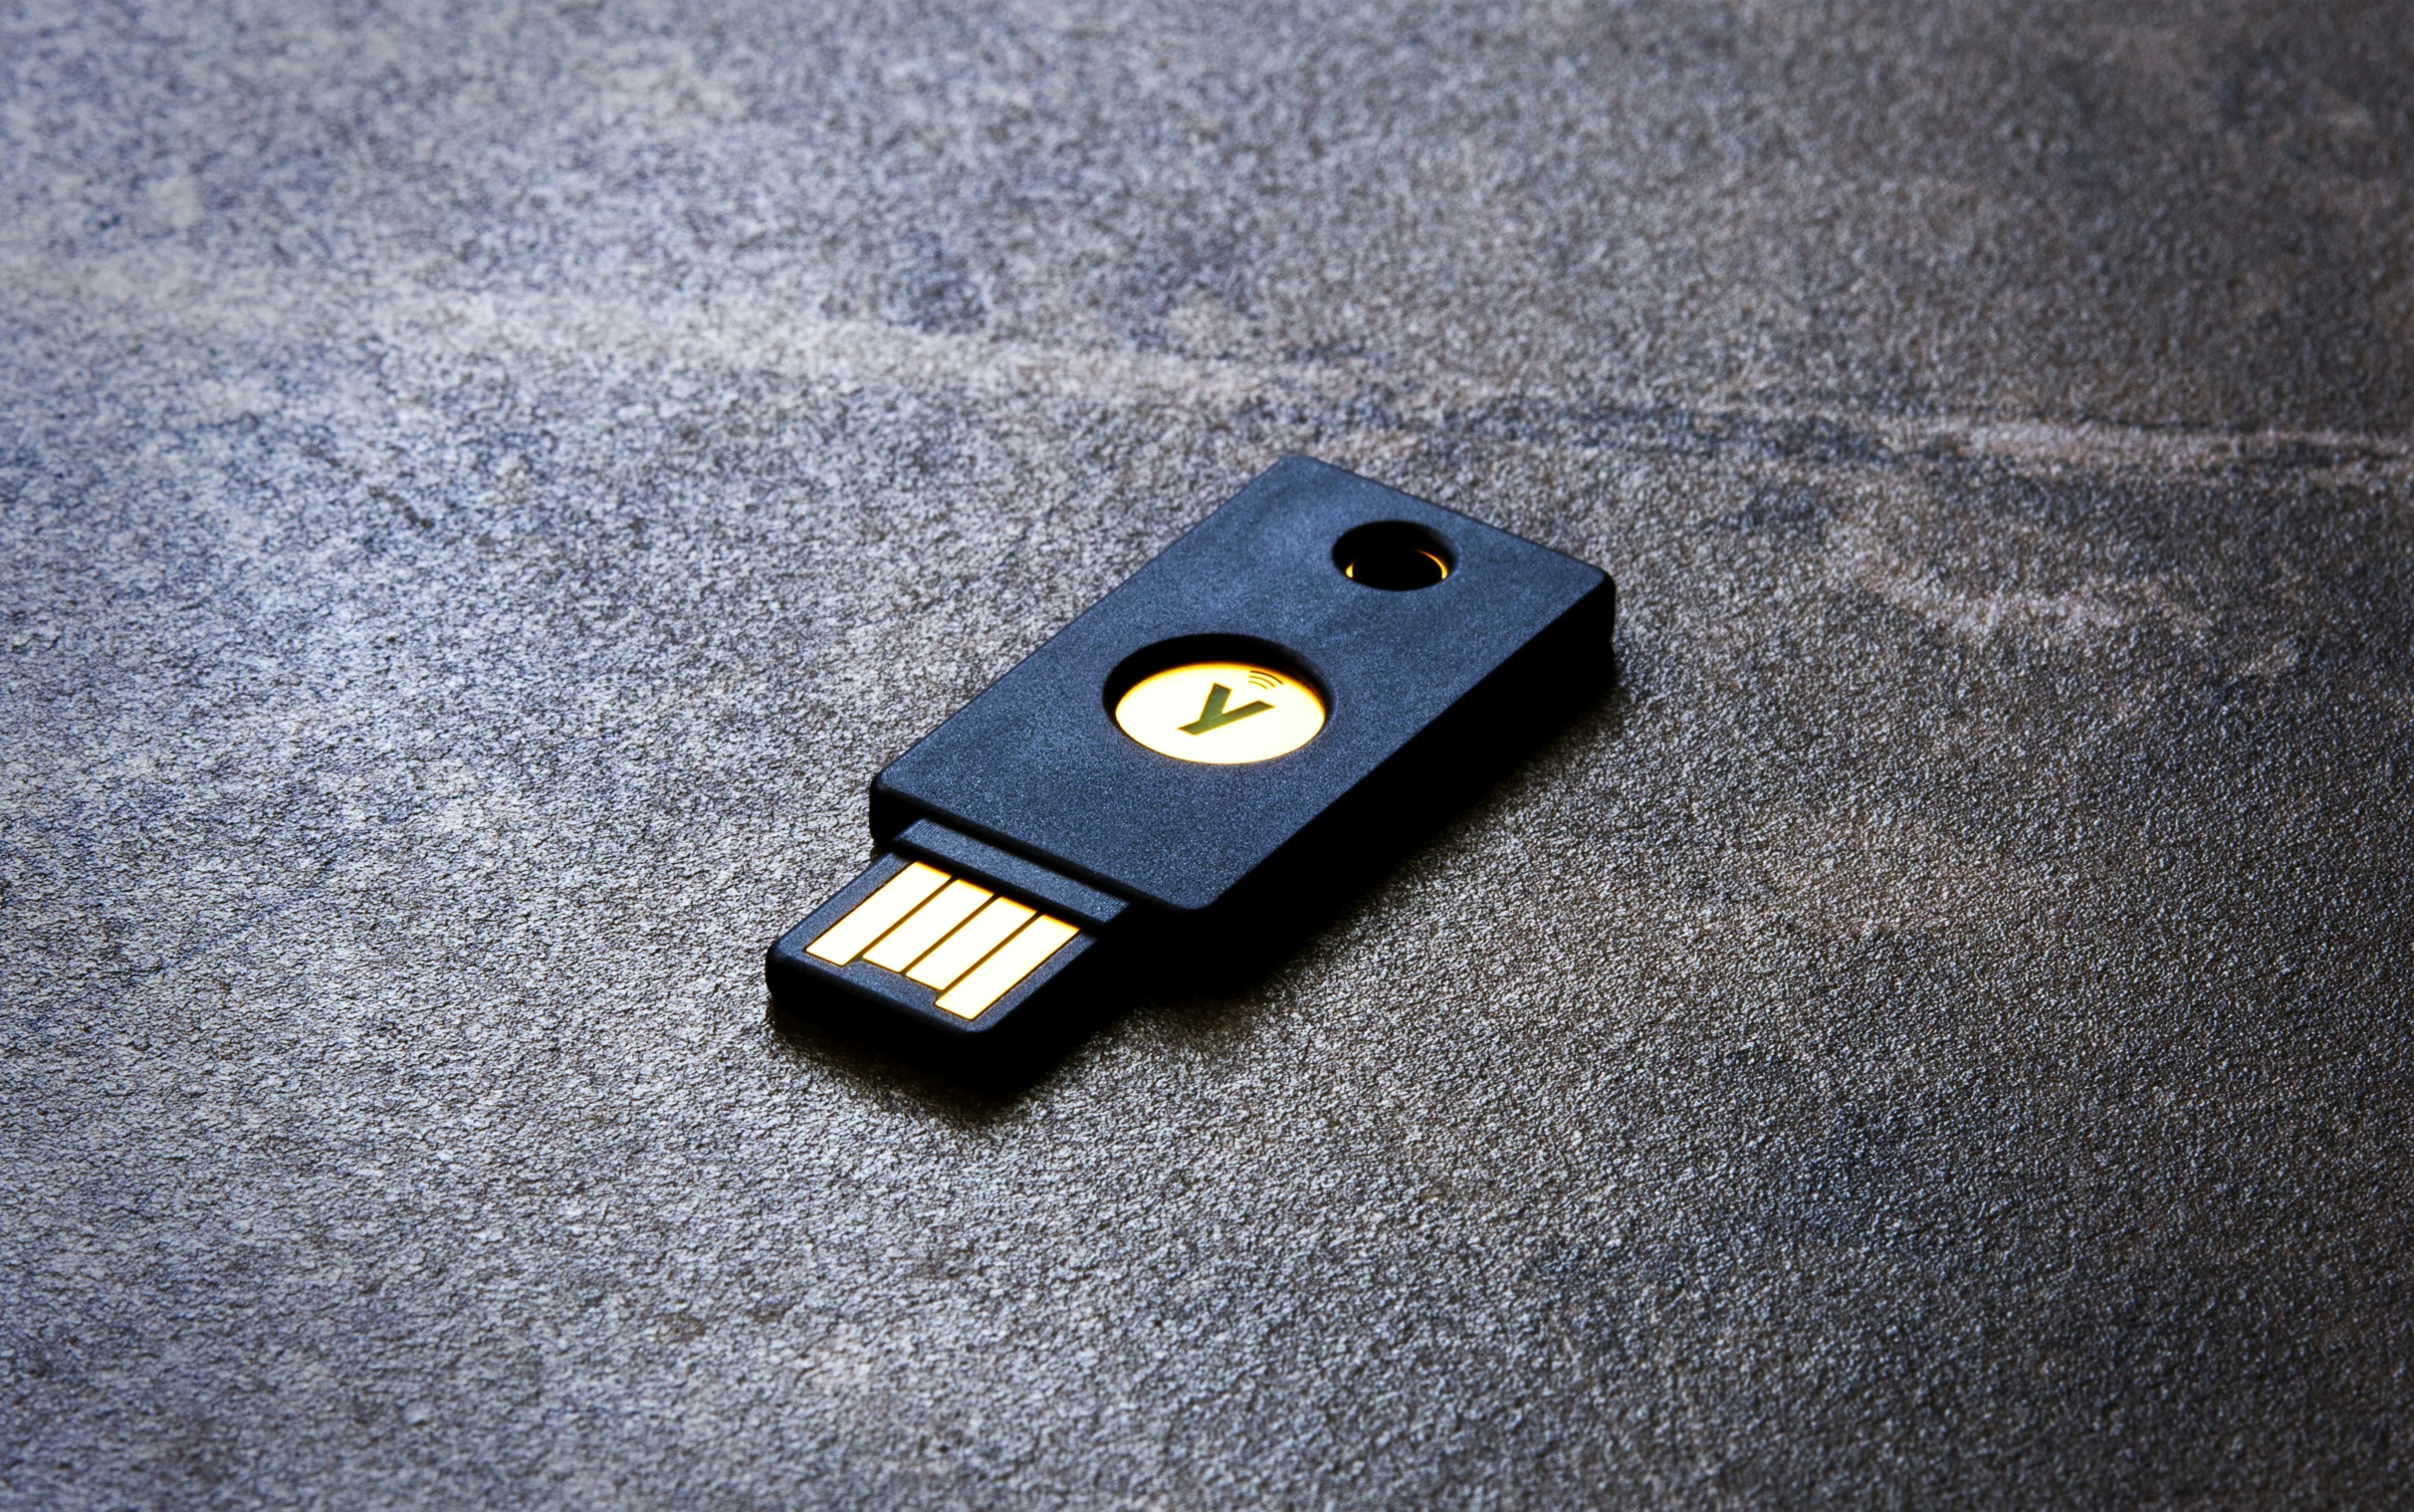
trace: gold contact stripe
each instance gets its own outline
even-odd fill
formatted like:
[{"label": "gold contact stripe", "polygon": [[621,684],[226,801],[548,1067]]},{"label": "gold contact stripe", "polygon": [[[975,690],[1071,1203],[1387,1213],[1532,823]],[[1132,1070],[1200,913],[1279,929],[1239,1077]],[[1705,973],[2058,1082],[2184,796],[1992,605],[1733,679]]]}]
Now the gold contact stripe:
[{"label": "gold contact stripe", "polygon": [[863,954],[867,962],[902,973],[991,897],[990,892],[965,880],[954,880],[929,899]]},{"label": "gold contact stripe", "polygon": [[838,966],[845,966],[944,886],[950,879],[948,874],[918,861],[904,869],[862,901],[805,948],[808,954]]},{"label": "gold contact stripe", "polygon": [[919,961],[907,974],[910,979],[938,989],[946,989],[1031,919],[1037,911],[1001,895],[989,901]]},{"label": "gold contact stripe", "polygon": [[967,1020],[974,1019],[1042,965],[1079,932],[1075,926],[1047,915],[1038,915],[936,999],[938,1007]]}]

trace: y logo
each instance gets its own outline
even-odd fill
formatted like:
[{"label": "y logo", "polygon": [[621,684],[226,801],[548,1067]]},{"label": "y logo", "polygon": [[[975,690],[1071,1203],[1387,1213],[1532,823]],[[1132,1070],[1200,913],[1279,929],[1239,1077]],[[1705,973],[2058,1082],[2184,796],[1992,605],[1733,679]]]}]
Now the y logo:
[{"label": "y logo", "polygon": [[1221,683],[1214,683],[1209,687],[1199,719],[1178,728],[1188,735],[1199,736],[1223,726],[1272,709],[1274,705],[1259,699],[1230,712],[1225,709],[1232,690]]},{"label": "y logo", "polygon": [[[1261,761],[1294,751],[1314,739],[1325,723],[1326,711],[1320,695],[1301,679],[1261,666],[1231,660],[1187,663],[1149,676],[1120,696],[1113,709],[1114,721],[1131,739],[1159,755],[1190,762],[1223,765]],[[1234,689],[1247,689],[1247,701],[1234,706]]]}]

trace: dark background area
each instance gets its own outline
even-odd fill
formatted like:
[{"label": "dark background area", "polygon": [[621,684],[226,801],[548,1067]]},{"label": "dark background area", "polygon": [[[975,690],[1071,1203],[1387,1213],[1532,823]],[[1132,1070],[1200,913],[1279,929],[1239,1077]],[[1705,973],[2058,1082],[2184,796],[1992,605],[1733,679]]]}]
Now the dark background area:
[{"label": "dark background area", "polygon": [[[2414,25],[2403,6],[877,7],[35,4],[0,15],[0,1497],[15,1506],[2388,1505],[2414,1484]],[[1256,985],[1206,999],[1169,974],[1022,1096],[994,1100],[766,1022],[761,949],[863,864],[869,775],[1280,454],[1303,450],[1604,565],[1621,583],[1620,686]]]}]

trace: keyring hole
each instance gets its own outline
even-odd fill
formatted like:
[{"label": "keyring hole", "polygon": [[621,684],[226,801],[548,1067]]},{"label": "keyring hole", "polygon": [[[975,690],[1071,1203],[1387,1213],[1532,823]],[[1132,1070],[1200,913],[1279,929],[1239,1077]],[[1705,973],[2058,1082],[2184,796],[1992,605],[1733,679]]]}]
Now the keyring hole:
[{"label": "keyring hole", "polygon": [[1394,592],[1420,590],[1446,579],[1453,565],[1448,547],[1430,532],[1403,522],[1380,522],[1352,529],[1336,542],[1332,558],[1343,575],[1365,586]]}]

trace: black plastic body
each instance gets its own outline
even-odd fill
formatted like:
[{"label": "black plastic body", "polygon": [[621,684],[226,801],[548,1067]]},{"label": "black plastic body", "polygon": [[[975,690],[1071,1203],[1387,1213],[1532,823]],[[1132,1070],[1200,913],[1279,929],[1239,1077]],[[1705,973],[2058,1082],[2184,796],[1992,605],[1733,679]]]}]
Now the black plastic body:
[{"label": "black plastic body", "polygon": [[[1538,680],[1581,679],[1608,667],[1615,589],[1601,569],[1321,463],[1294,457],[1276,464],[882,771],[872,785],[872,829],[883,841],[920,817],[932,819],[1165,914],[1202,915],[1227,901],[1274,857],[1495,677],[1521,670]],[[1327,726],[1303,749],[1265,761],[1226,767],[1176,760],[1140,746],[1114,726],[1105,691],[1127,661],[1168,642],[1190,642],[1201,651],[1276,652],[1317,684],[1327,699]],[[1447,579],[1415,591],[1388,591],[1349,580],[1333,562],[1333,544],[1355,526],[1401,520],[1438,537],[1455,558]]]},{"label": "black plastic body", "polygon": [[[1277,463],[883,770],[872,783],[871,825],[884,859],[772,947],[770,982],[785,997],[823,997],[886,1010],[890,1028],[958,1046],[1005,1041],[1045,996],[1050,1020],[1076,1021],[1121,962],[1142,962],[1194,983],[1256,970],[1610,682],[1616,590],[1601,569],[1308,458]],[[832,970],[802,948],[894,870],[890,855],[920,857],[1050,909],[1084,928],[1079,947],[970,1024],[933,1009],[926,990],[868,966]],[[1216,655],[1264,662],[1304,677],[1325,697],[1327,724],[1305,747],[1261,762],[1217,766],[1174,759],[1133,742],[1112,722],[1112,696],[1150,670]],[[1448,558],[1448,576],[1411,591],[1377,588],[1343,575],[1334,548],[1351,532],[1388,523],[1410,527]]]}]

